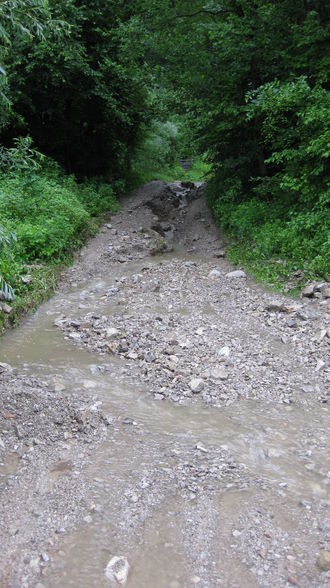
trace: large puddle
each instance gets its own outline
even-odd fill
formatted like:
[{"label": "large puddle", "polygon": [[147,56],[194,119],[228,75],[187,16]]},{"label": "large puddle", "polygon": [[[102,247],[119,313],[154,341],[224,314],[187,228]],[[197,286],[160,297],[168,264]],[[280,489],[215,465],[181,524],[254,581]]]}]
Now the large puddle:
[{"label": "large puddle", "polygon": [[[205,448],[227,446],[237,462],[246,466],[253,476],[265,476],[270,483],[285,488],[285,492],[295,501],[328,498],[330,478],[324,461],[326,437],[329,432],[329,411],[327,406],[318,406],[316,410],[302,408],[251,401],[240,401],[226,408],[203,407],[195,405],[178,405],[153,400],[142,386],[126,384],[123,369],[127,368],[125,360],[99,356],[80,349],[64,338],[62,333],[53,326],[54,319],[64,312],[69,316],[93,310],[99,302],[100,294],[114,285],[116,278],[140,271],[136,264],[119,268],[117,275],[106,280],[102,278],[64,295],[57,294],[19,329],[9,333],[1,340],[0,351],[1,359],[19,370],[43,378],[50,376],[60,378],[68,390],[88,390],[101,401],[103,411],[112,418],[135,420],[140,434],[154,437],[156,444],[160,439],[193,448],[198,442]],[[97,489],[95,499],[103,513],[65,539],[53,574],[42,581],[50,587],[78,586],[84,588],[108,586],[104,573],[104,566],[109,558],[109,552],[122,554],[124,548],[114,512],[119,508],[121,494],[129,481],[131,469],[148,468],[148,455],[142,458],[134,443],[127,444],[127,439],[116,448],[110,439],[99,448],[88,474]],[[180,499],[169,497],[154,510],[152,519],[145,522],[141,543],[130,548],[129,558],[134,570],[134,581],[129,581],[129,586],[152,588],[171,588],[198,585],[197,579],[181,577],[185,564],[176,522],[180,512]],[[54,484],[62,473],[70,470],[70,464],[61,463],[51,474],[50,484]],[[14,472],[17,465],[14,457],[0,468],[0,476]],[[104,314],[115,312],[117,307],[101,300],[102,307],[97,309]],[[313,445],[313,439],[317,440],[312,463],[308,456],[309,447]],[[105,471],[112,472],[111,478],[103,476]],[[211,310],[206,306],[205,314]]]}]

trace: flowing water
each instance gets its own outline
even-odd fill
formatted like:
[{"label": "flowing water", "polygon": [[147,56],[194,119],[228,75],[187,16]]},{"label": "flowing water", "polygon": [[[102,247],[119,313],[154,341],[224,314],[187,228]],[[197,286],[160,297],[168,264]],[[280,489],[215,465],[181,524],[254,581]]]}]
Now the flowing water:
[{"label": "flowing water", "polygon": [[[321,474],[323,455],[320,451],[320,464],[315,457],[311,469],[306,468],[306,464],[299,456],[302,449],[300,431],[306,427],[306,415],[304,409],[291,406],[271,405],[253,401],[243,401],[234,406],[221,409],[191,405],[185,406],[153,401],[142,387],[127,385],[123,380],[122,370],[125,362],[121,359],[105,358],[80,349],[64,338],[62,333],[53,326],[54,319],[64,307],[67,315],[80,314],[82,305],[86,312],[94,308],[100,293],[113,285],[116,275],[109,280],[101,280],[96,284],[86,284],[83,290],[73,292],[63,297],[58,295],[46,304],[19,329],[6,335],[1,344],[1,359],[22,371],[42,378],[50,375],[61,378],[68,391],[82,387],[90,389],[91,396],[97,395],[105,413],[116,419],[133,418],[147,437],[158,444],[165,439],[175,440],[182,446],[192,447],[199,441],[206,449],[210,446],[228,446],[238,462],[247,466],[252,474],[263,475],[275,484],[289,485],[291,498],[309,500],[319,497],[327,497],[329,492],[329,477]],[[122,550],[122,545],[116,543],[116,513],[119,506],[121,492],[129,483],[132,469],[141,470],[152,467],[154,455],[142,455],[133,439],[129,445],[126,437],[124,442],[107,441],[99,448],[87,475],[97,486],[95,501],[102,506],[102,516],[75,532],[64,541],[58,567],[47,581],[49,587],[79,586],[83,588],[107,586],[103,572],[104,564],[110,545],[113,553]],[[134,586],[163,588],[173,585],[185,586],[181,573],[185,568],[176,521],[180,514],[180,499],[168,496],[146,524],[139,544],[135,545],[129,555],[134,571]],[[329,425],[329,412],[327,406],[309,412],[308,422],[320,443]],[[71,464],[63,461],[50,474],[50,483],[54,484],[60,476],[71,470]],[[3,467],[1,473],[12,473],[17,465],[17,459],[14,455]],[[115,310],[110,306],[102,303],[102,314],[109,315]],[[104,477],[104,472],[111,472],[111,478]],[[130,272],[137,271],[134,265]]]},{"label": "flowing water", "polygon": [[[225,408],[164,402],[158,402],[146,393],[145,386],[128,384],[125,380],[125,371],[128,367],[124,359],[92,354],[72,344],[54,325],[54,321],[62,312],[71,317],[94,310],[107,316],[117,312],[119,307],[109,303],[103,295],[121,277],[135,274],[141,269],[138,262],[118,267],[110,278],[102,276],[66,294],[58,293],[20,328],[5,335],[0,346],[1,359],[24,373],[45,378],[60,378],[68,391],[88,390],[93,401],[101,402],[103,411],[114,422],[113,431],[104,443],[98,447],[85,475],[85,483],[93,487],[93,514],[77,529],[60,541],[59,549],[53,556],[51,573],[43,579],[43,584],[49,588],[61,587],[98,588],[109,585],[104,575],[104,568],[111,554],[127,555],[134,572],[127,581],[130,588],[182,588],[195,585],[204,586],[199,578],[191,576],[193,563],[187,560],[187,551],[180,532],[182,517],[189,518],[186,499],[174,491],[152,502],[152,516],[145,505],[137,523],[123,512],[122,498],[128,488],[133,488],[130,499],[138,504],[139,496],[134,497],[134,485],[139,473],[147,475],[156,467],[163,472],[170,471],[173,466],[168,460],[168,447],[180,452],[200,444],[206,452],[210,447],[228,448],[236,462],[243,465],[251,478],[264,478],[271,487],[282,487],[287,497],[288,506],[329,497],[330,476],[324,465],[325,432],[329,430],[329,411],[326,405],[308,409],[259,401],[243,400]],[[231,525],[242,501],[253,500],[253,492],[249,487],[231,491],[229,486],[227,493],[211,502],[223,513],[223,538],[227,532],[228,551],[231,543]],[[218,585],[247,587],[257,585],[240,561],[232,557],[228,583]],[[51,488],[61,476],[74,474],[70,460],[60,459],[49,475]],[[305,446],[308,435],[318,441],[311,464],[306,459]],[[17,459],[14,454],[0,469],[0,476],[10,475],[17,466]],[[134,530],[137,525],[140,530],[131,539],[130,530],[121,526],[123,522]],[[122,425],[126,418],[129,434],[121,435]],[[283,522],[290,532],[294,532],[292,519]],[[182,251],[177,251],[166,258],[183,256]],[[205,304],[205,316],[213,310]],[[163,445],[164,450],[161,462],[159,449]],[[226,567],[223,563],[222,569],[226,579]],[[311,432],[301,436],[307,427]],[[189,313],[183,303],[182,312]],[[157,305],[152,310],[159,312]]]}]

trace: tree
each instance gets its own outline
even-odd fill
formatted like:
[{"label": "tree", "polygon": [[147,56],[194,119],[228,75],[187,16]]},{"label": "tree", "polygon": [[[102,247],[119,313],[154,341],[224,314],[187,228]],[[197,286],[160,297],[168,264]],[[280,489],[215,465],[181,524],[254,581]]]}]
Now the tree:
[{"label": "tree", "polygon": [[125,35],[129,25],[130,12],[124,2],[101,0],[88,4],[73,0],[50,1],[51,12],[53,20],[62,19],[70,23],[70,32],[60,38],[53,30],[33,43],[28,39],[18,39],[12,47],[11,55],[7,60],[8,78],[16,119],[2,136],[7,145],[17,134],[30,133],[40,150],[80,176],[108,174],[116,178],[121,177],[138,139],[141,122],[145,119],[146,91],[143,86],[143,74],[140,69],[137,57],[127,50]]}]

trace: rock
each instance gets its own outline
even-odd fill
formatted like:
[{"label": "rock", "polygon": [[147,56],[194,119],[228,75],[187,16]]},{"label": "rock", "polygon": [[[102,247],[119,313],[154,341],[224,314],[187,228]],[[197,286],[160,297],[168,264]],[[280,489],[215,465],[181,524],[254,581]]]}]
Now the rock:
[{"label": "rock", "polygon": [[223,349],[222,347],[218,353],[219,357],[221,358],[223,358],[219,360],[221,361],[225,361],[225,359],[229,358],[230,354],[230,349],[228,346],[224,346]]},{"label": "rock", "polygon": [[216,279],[221,277],[221,272],[218,270],[214,269],[209,272],[208,277],[211,279]]},{"label": "rock", "polygon": [[326,571],[330,571],[330,552],[326,550],[322,550],[319,555],[317,562],[318,567],[323,571],[328,572]]},{"label": "rock", "polygon": [[83,387],[87,389],[92,389],[97,387],[97,383],[95,381],[89,380],[84,380],[83,383]]},{"label": "rock", "polygon": [[187,189],[191,190],[195,188],[195,184],[191,181],[187,180],[188,181],[181,181],[181,185],[183,188],[187,188]]},{"label": "rock", "polygon": [[[278,312],[289,313],[298,312],[302,307],[301,305],[293,304],[295,303],[289,304],[283,303],[279,301],[275,300],[271,300],[264,309],[270,312]],[[300,314],[299,318],[302,318],[302,320],[307,320],[307,318],[301,316]]]},{"label": "rock", "polygon": [[1,438],[0,436],[0,449],[5,450],[5,445],[2,439]]},{"label": "rock", "polygon": [[13,368],[8,364],[4,362],[0,362],[0,373],[7,371],[8,372],[12,372],[13,370]]},{"label": "rock", "polygon": [[316,283],[314,286],[314,291],[323,293],[327,290],[328,286],[328,283],[326,282],[319,282],[321,283]]},{"label": "rock", "polygon": [[46,563],[48,563],[50,561],[50,557],[49,556],[46,552],[42,552],[40,556],[42,561]]},{"label": "rock", "polygon": [[326,365],[324,361],[320,359],[319,360],[318,358],[317,363],[315,370],[317,372],[323,369],[325,366]]},{"label": "rock", "polygon": [[204,381],[198,378],[194,378],[189,382],[189,386],[192,392],[195,393],[200,393],[204,388]]},{"label": "rock", "polygon": [[225,258],[226,254],[227,253],[223,250],[219,250],[221,251],[217,251],[214,253],[214,257],[217,258]]},{"label": "rock", "polygon": [[314,284],[310,284],[304,288],[301,293],[301,295],[302,297],[313,298],[314,294],[314,290],[315,286]]},{"label": "rock", "polygon": [[325,337],[327,337],[327,329],[321,329],[318,334],[317,337],[319,342],[322,342]]},{"label": "rock", "polygon": [[327,299],[329,299],[330,297],[330,289],[329,287],[327,288],[322,292],[324,297]]},{"label": "rock", "polygon": [[21,282],[22,280],[23,284],[27,285],[31,283],[32,281],[32,276],[28,274],[26,275],[25,275],[21,277]]},{"label": "rock", "polygon": [[237,530],[234,530],[232,533],[233,537],[236,538],[240,537],[241,536],[241,532]]},{"label": "rock", "polygon": [[0,305],[0,308],[4,313],[9,314],[12,312],[12,307],[11,307],[7,304],[2,302]]},{"label": "rock", "polygon": [[158,401],[163,400],[164,400],[164,396],[162,394],[156,393],[154,395],[154,399]]},{"label": "rock", "polygon": [[266,305],[265,310],[271,312],[283,312],[283,305],[281,302],[274,300],[272,301]]},{"label": "rock", "polygon": [[119,556],[114,556],[107,565],[105,569],[105,575],[111,582],[122,585],[125,585],[127,581],[130,567],[128,561],[125,557]]},{"label": "rock", "polygon": [[56,377],[54,377],[53,380],[53,389],[55,392],[59,392],[64,391],[66,387],[62,380]]},{"label": "rock", "polygon": [[120,333],[118,329],[114,328],[107,328],[106,333],[107,339],[114,339],[118,337]]},{"label": "rock", "polygon": [[225,369],[216,367],[214,368],[213,368],[209,371],[209,375],[212,379],[217,380],[227,380],[228,378],[228,374]]},{"label": "rock", "polygon": [[195,449],[201,451],[203,453],[208,453],[208,451],[201,443],[197,443],[195,446]]},{"label": "rock", "polygon": [[226,274],[226,277],[232,279],[242,278],[246,278],[247,277],[244,271],[240,270],[237,270],[230,272]]}]

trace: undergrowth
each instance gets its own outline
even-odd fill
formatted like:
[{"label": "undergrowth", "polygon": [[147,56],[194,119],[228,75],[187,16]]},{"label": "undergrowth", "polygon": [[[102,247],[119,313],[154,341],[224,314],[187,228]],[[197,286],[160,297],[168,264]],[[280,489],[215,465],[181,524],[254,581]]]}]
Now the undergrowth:
[{"label": "undergrowth", "polygon": [[60,270],[71,261],[73,252],[82,246],[87,237],[95,234],[103,214],[116,212],[118,205],[112,185],[99,181],[77,182],[74,177],[65,175],[57,165],[47,160],[40,168],[17,170],[0,174],[0,225],[5,228],[7,234],[15,236],[15,242],[8,244],[4,243],[0,249],[0,275],[5,284],[10,285],[15,295],[14,300],[9,300],[12,309],[9,315],[0,311],[0,331],[6,323],[16,323],[20,314],[34,308],[54,290]]},{"label": "undergrowth", "polygon": [[212,185],[209,189],[209,199],[217,224],[231,236],[231,244],[228,250],[228,257],[235,263],[244,266],[259,280],[263,280],[278,289],[294,292],[308,282],[314,280],[329,280],[330,257],[330,237],[328,225],[328,212],[326,208],[318,206],[314,209],[296,210],[292,203],[280,201],[270,202],[261,202],[254,197],[237,205],[220,198],[213,200]]}]

